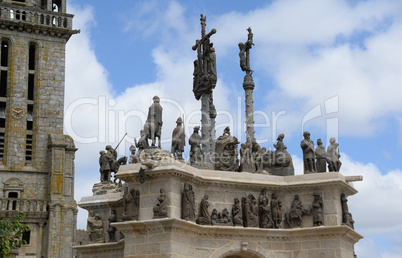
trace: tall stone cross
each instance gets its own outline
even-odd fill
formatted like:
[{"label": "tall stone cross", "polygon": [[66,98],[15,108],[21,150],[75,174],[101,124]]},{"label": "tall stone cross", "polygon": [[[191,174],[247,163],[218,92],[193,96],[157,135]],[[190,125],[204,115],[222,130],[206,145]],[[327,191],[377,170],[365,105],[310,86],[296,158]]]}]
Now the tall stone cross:
[{"label": "tall stone cross", "polygon": [[216,29],[212,29],[207,35],[205,30],[206,24],[206,17],[201,14],[201,39],[196,40],[196,44],[192,47],[193,51],[197,50],[197,58],[194,62],[193,85],[193,90],[195,97],[197,100],[201,99],[201,112],[202,116],[201,120],[202,128],[201,126],[202,140],[202,149],[204,156],[204,161],[208,162],[211,152],[215,152],[215,126],[216,110],[213,101],[213,89],[215,88],[217,80],[216,61],[215,49],[213,47],[213,43],[210,43],[210,37],[216,33]]},{"label": "tall stone cross", "polygon": [[246,30],[249,32],[247,41],[244,43],[239,43],[239,47],[240,51],[239,53],[240,61],[240,66],[242,70],[246,72],[246,74],[244,78],[243,87],[245,91],[245,95],[246,99],[245,101],[246,107],[246,133],[247,143],[255,142],[254,132],[254,125],[253,96],[253,92],[255,85],[252,75],[253,71],[250,67],[250,55],[249,51],[252,47],[254,45],[253,40],[253,34],[250,27]]}]

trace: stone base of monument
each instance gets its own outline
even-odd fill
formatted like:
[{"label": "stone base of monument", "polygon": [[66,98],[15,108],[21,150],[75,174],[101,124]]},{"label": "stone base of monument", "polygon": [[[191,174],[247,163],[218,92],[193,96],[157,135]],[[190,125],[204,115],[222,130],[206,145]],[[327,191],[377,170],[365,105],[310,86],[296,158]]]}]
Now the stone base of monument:
[{"label": "stone base of monument", "polygon": [[294,168],[292,167],[269,167],[271,168],[267,168],[268,173],[272,175],[281,176],[290,176],[294,175]]},{"label": "stone base of monument", "polygon": [[[280,176],[207,170],[202,170],[177,162],[161,163],[151,169],[147,169],[144,175],[145,181],[140,183],[139,166],[135,164],[121,165],[116,177],[126,182],[128,186],[140,191],[140,205],[138,221],[120,221],[111,224],[125,235],[124,247],[121,251],[124,257],[259,257],[353,257],[354,245],[362,236],[349,227],[342,224],[342,210],[340,197],[343,192],[347,197],[357,193],[351,182],[361,180],[361,176],[346,177],[339,173],[322,173],[288,176]],[[265,188],[271,203],[271,194],[275,192],[282,204],[282,219],[281,228],[277,229],[233,226],[233,223],[219,223],[219,225],[198,225],[194,222],[182,219],[184,183],[191,184],[194,194],[196,218],[199,213],[201,200],[208,194],[209,214],[215,209],[221,213],[225,208],[229,213],[229,217],[232,222],[232,210],[235,198],[240,199],[253,195],[258,202],[261,190]],[[290,207],[295,195],[299,196],[303,206],[312,206],[315,191],[322,197],[323,207],[323,226],[313,227],[313,212],[304,215],[299,228],[291,228],[285,219],[289,213]],[[109,196],[101,201],[101,196],[84,197],[78,205],[82,207],[103,208],[110,212],[108,205],[116,206],[120,201]],[[169,201],[167,208],[168,218],[153,219],[153,209],[158,202],[161,192],[162,187]],[[89,250],[96,252],[100,244],[74,248],[85,257],[96,257],[89,255]],[[117,257],[105,253],[102,257]]]},{"label": "stone base of monument", "polygon": [[93,185],[92,191],[94,195],[102,195],[110,193],[114,193],[117,192],[120,186],[119,185],[115,183],[110,181],[111,182],[97,183]]}]

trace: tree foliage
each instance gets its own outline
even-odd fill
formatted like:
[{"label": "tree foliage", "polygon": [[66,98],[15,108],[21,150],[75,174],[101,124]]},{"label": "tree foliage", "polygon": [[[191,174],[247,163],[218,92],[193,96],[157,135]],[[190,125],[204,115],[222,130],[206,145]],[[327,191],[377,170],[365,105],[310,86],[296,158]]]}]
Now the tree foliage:
[{"label": "tree foliage", "polygon": [[29,227],[21,222],[24,216],[22,212],[21,212],[12,218],[0,218],[0,257],[7,257],[11,251],[20,247],[26,242],[22,238],[23,233],[29,230]]}]

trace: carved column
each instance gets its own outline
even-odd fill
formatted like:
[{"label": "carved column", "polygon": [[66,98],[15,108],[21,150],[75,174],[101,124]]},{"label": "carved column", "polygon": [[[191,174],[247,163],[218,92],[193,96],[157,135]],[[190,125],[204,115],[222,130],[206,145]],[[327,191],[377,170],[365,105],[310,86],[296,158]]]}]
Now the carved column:
[{"label": "carved column", "polygon": [[254,128],[254,123],[253,98],[253,92],[255,85],[253,78],[249,72],[248,72],[244,78],[243,87],[245,91],[246,121],[245,120],[246,126],[246,133],[247,143],[250,143],[255,139],[254,134],[255,133]]},{"label": "carved column", "polygon": [[211,133],[211,126],[210,111],[210,107],[211,93],[207,94],[203,94],[201,98],[201,111],[202,115],[201,122],[202,126],[201,129],[202,145],[202,149],[204,156],[204,161],[206,161],[206,159],[209,155],[211,151],[210,139]]}]

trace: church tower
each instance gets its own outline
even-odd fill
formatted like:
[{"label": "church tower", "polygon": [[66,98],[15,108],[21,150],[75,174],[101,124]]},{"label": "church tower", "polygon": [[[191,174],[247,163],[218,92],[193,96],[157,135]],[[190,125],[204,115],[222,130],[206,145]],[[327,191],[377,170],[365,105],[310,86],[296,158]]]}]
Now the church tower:
[{"label": "church tower", "polygon": [[24,212],[24,221],[30,228],[30,232],[25,232],[24,239],[29,242],[14,252],[23,257],[72,257],[72,247],[75,233],[77,208],[74,199],[74,160],[76,148],[71,137],[63,134],[63,123],[65,72],[65,46],[70,37],[78,31],[71,30],[73,15],[66,13],[66,0],[0,0],[0,124],[0,217],[12,217],[19,212]]}]

